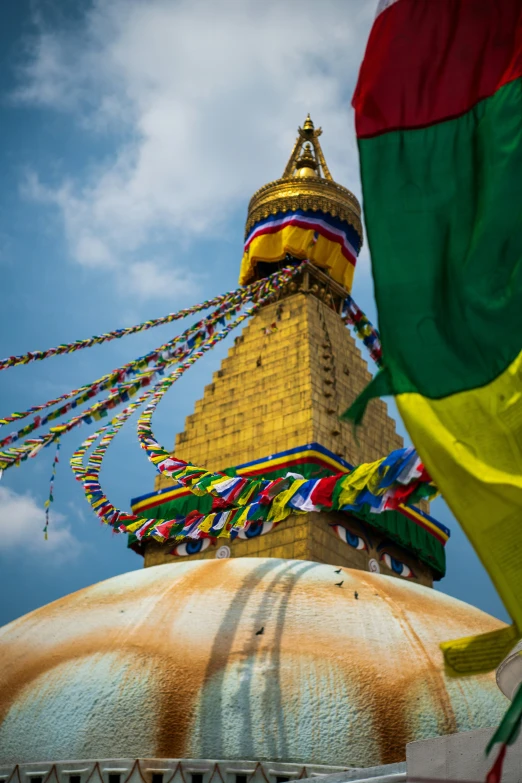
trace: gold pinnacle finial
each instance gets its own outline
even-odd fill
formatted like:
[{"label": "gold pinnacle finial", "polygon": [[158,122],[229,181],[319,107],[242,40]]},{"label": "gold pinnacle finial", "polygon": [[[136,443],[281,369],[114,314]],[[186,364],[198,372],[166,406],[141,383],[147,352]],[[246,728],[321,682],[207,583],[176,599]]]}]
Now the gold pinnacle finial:
[{"label": "gold pinnacle finial", "polygon": [[310,113],[308,113],[304,123],[303,126],[303,130],[306,131],[313,131],[314,129],[314,125],[312,119],[311,121]]},{"label": "gold pinnacle finial", "polygon": [[318,175],[317,171],[318,165],[313,152],[311,144],[307,142],[302,149],[301,154],[295,164],[296,171],[296,175],[300,177],[317,177]]},{"label": "gold pinnacle finial", "polygon": [[323,133],[321,128],[316,129],[309,112],[302,126],[298,128],[298,136],[290,157],[283,173],[283,179],[292,178],[315,177],[333,181],[325,160],[319,141],[319,136]]},{"label": "gold pinnacle finial", "polygon": [[[351,192],[334,181],[325,160],[319,140],[323,129],[315,127],[309,112],[302,126],[298,128],[298,135],[282,177],[263,186],[252,196],[249,206],[245,230],[245,238],[257,223],[271,215],[299,210],[322,211],[353,226],[362,240],[362,232],[359,203]],[[241,284],[255,278],[242,273]]]}]

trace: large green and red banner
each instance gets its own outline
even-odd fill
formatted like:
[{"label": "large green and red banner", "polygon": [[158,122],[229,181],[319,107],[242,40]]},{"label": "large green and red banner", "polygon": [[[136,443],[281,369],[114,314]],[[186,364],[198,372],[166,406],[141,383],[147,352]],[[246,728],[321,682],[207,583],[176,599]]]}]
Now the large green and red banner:
[{"label": "large green and red banner", "polygon": [[359,421],[369,398],[393,394],[409,433],[426,466],[480,556],[518,629],[522,629],[522,3],[518,0],[382,0],[369,40],[353,101],[360,158],[366,228],[370,247],[383,353],[383,368],[345,416]]}]

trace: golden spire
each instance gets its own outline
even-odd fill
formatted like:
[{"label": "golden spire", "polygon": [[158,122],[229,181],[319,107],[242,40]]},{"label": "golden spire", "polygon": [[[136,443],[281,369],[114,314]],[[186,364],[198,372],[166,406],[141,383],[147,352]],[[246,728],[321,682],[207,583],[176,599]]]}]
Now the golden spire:
[{"label": "golden spire", "polygon": [[322,211],[347,222],[354,227],[362,240],[361,214],[359,202],[351,192],[334,181],[327,166],[319,140],[323,129],[315,127],[309,113],[302,126],[298,130],[298,136],[282,177],[263,186],[252,196],[249,206],[245,230],[245,236],[259,220],[278,213],[299,210]]},{"label": "golden spire", "polygon": [[314,125],[312,119],[311,121],[310,113],[308,113],[305,121],[303,125],[303,130],[306,131],[313,131],[314,129]]},{"label": "golden spire", "polygon": [[311,146],[308,141],[302,150],[301,155],[295,164],[298,176],[303,177],[318,176],[317,170],[318,165]]},{"label": "golden spire", "polygon": [[[302,127],[298,128],[298,136],[290,157],[283,174],[283,179],[294,177],[307,177],[314,176],[331,181],[333,180],[325,160],[319,141],[319,136],[323,133],[321,128],[316,129],[309,113],[308,114]],[[299,163],[303,160],[308,161],[312,160],[314,165],[310,166],[306,163]]]}]

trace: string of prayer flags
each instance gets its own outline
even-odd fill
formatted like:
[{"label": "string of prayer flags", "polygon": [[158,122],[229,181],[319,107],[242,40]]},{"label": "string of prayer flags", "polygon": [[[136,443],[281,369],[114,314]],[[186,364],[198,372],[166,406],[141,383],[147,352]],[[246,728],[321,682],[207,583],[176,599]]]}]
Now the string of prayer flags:
[{"label": "string of prayer flags", "polygon": [[56,452],[53,461],[52,471],[50,481],[49,495],[44,505],[45,507],[45,525],[43,530],[44,534],[44,539],[48,541],[48,531],[50,508],[51,505],[54,501],[54,483],[56,474],[56,470],[59,460],[60,440],[57,438],[56,445]]},{"label": "string of prayer flags", "polygon": [[[198,304],[158,318],[145,321],[139,324],[129,327],[117,329],[103,334],[61,345],[42,351],[31,351],[21,355],[8,357],[0,361],[0,371],[16,366],[23,365],[42,360],[58,355],[72,353],[78,350],[101,344],[109,341],[140,332],[181,319],[200,311],[221,305],[229,297],[238,291],[223,294]],[[249,288],[254,289],[261,285],[263,281],[257,281]]]},{"label": "string of prayer flags", "polygon": [[[355,469],[349,474],[340,474],[320,479],[304,480],[289,476],[272,481],[246,479],[242,477],[230,477],[223,473],[211,473],[169,455],[168,465],[158,464],[160,471],[174,479],[182,486],[189,487],[194,494],[208,493],[234,504],[232,508],[205,515],[195,511],[185,518],[145,520],[141,517],[121,513],[107,501],[98,483],[96,466],[90,460],[87,472],[78,474],[93,508],[105,522],[114,526],[121,532],[140,533],[139,538],[153,537],[157,540],[229,536],[233,538],[254,521],[265,520],[280,522],[293,513],[335,510],[356,511],[368,504],[372,512],[379,513],[389,507],[396,507],[398,501],[394,502],[394,488],[402,489],[399,480],[405,477],[410,482],[412,498],[418,481],[427,480],[424,469],[412,448],[397,450],[385,458]],[[147,451],[162,459],[163,455],[152,443],[147,443]],[[245,496],[245,490],[249,484],[255,484],[255,493]],[[247,505],[238,505],[238,497],[248,497]],[[77,463],[80,451],[73,456]],[[416,471],[411,470],[412,463],[416,465]],[[148,407],[154,407],[154,401]]]},{"label": "string of prayer flags", "polygon": [[[204,332],[210,335],[222,317],[242,306],[253,297],[250,289],[238,289],[225,300],[216,311],[158,348],[116,369],[93,382],[40,405],[33,407],[22,413],[17,413],[0,420],[0,426],[6,423],[24,418],[34,412],[38,411],[75,397],[72,401],[42,417],[37,415],[33,421],[18,431],[12,433],[0,440],[0,449],[13,443],[51,421],[60,417],[114,385],[121,389],[126,378],[139,375],[141,370],[148,367],[152,362],[156,362],[155,372],[161,373],[162,369],[172,360],[182,358],[187,346],[191,348],[200,341]],[[111,402],[108,407],[115,407]],[[186,345],[176,345],[180,343],[186,343]]]},{"label": "string of prayer flags", "polygon": [[[171,354],[163,354],[158,360],[159,364],[141,371],[137,371],[131,380],[118,384],[115,390],[110,393],[108,397],[85,410],[80,414],[61,424],[52,427],[46,435],[28,439],[20,446],[11,446],[5,451],[0,451],[0,470],[19,464],[30,456],[34,457],[42,448],[55,440],[59,435],[69,431],[83,422],[90,424],[93,420],[97,421],[107,415],[107,411],[127,401],[138,393],[140,389],[148,386],[156,375],[163,375],[166,368],[172,364],[186,361],[201,341],[210,335],[210,348],[216,343],[211,341],[217,324],[225,323],[226,317],[236,314],[250,301],[265,301],[264,297],[273,295],[299,270],[298,266],[285,275],[284,269],[250,287],[239,289],[214,312],[201,322],[202,326],[198,331],[192,326],[181,335],[179,349]],[[13,433],[11,443],[19,437],[24,437],[32,431],[33,425],[27,425],[18,433]],[[67,403],[59,409],[61,415],[73,408],[75,400]],[[244,317],[249,317],[252,311],[248,311]],[[47,422],[53,416],[44,418]],[[210,324],[210,329],[206,329],[206,324]]]},{"label": "string of prayer flags", "polygon": [[379,333],[373,326],[367,317],[354,301],[352,297],[348,296],[344,302],[343,311],[343,320],[348,323],[353,327],[356,334],[362,341],[368,350],[371,357],[379,368],[382,364],[382,348]]},{"label": "string of prayer flags", "polygon": [[[200,345],[199,350],[192,353],[183,364],[179,366],[171,373],[141,395],[139,399],[114,418],[109,426],[102,428],[85,440],[71,458],[71,466],[77,479],[82,482],[87,499],[93,509],[103,521],[121,532],[127,529],[129,522],[136,529],[144,524],[142,518],[116,509],[105,496],[98,481],[99,472],[104,454],[114,436],[136,409],[152,396],[152,403],[147,407],[151,415],[164,395],[172,385],[192,364],[226,336],[231,331],[265,304],[277,293],[299,272],[299,268],[285,269],[265,280],[262,296],[257,297],[256,301],[247,311],[242,313],[232,322],[226,324],[220,332],[215,332]],[[100,443],[91,456],[87,466],[83,466],[83,459],[86,452],[100,436]],[[160,520],[158,524],[163,528],[172,520]],[[201,469],[194,469],[200,474],[206,472]],[[237,492],[244,498],[246,494]],[[150,449],[154,450],[154,446],[150,445]]]}]

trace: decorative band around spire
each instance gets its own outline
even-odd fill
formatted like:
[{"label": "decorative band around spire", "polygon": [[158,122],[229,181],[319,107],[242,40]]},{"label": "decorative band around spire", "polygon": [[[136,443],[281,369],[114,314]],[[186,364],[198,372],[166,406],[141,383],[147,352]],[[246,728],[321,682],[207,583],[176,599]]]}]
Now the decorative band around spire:
[{"label": "decorative band around spire", "polygon": [[303,126],[297,130],[299,134],[282,178],[264,185],[255,193],[250,201],[245,231],[245,242],[239,282],[243,286],[256,279],[258,262],[275,263],[283,261],[288,254],[300,260],[306,258],[323,269],[349,292],[351,288],[356,260],[362,244],[361,210],[359,202],[349,190],[334,182],[327,166],[318,138],[322,132],[320,128],[315,129],[309,114]]}]

